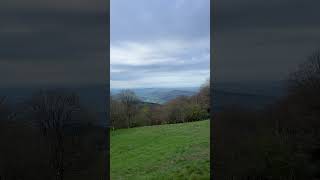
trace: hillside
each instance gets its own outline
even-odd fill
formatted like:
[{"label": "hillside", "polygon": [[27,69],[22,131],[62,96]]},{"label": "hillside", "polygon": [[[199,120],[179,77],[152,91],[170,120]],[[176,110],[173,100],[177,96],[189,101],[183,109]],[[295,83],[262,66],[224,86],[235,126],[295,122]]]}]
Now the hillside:
[{"label": "hillside", "polygon": [[262,108],[267,105],[273,103],[280,97],[281,97],[284,91],[284,85],[283,87],[284,82],[261,82],[257,83],[250,82],[252,83],[216,83],[213,91],[213,108],[215,112],[219,111],[227,107],[235,105],[236,106],[240,106],[243,108],[254,109],[258,109]]},{"label": "hillside", "polygon": [[209,119],[205,121],[201,121],[188,123],[162,125],[118,130],[111,132],[111,180],[126,179],[134,180],[155,179],[200,179],[209,179],[210,170],[209,166],[210,126]]},{"label": "hillside", "polygon": [[[198,90],[197,88],[140,88],[136,89],[132,89],[136,94],[142,101],[147,102],[153,103],[162,104],[176,98],[176,97],[181,96],[191,96],[195,94]],[[111,95],[115,95],[117,94],[122,90],[118,89],[111,89]]]}]

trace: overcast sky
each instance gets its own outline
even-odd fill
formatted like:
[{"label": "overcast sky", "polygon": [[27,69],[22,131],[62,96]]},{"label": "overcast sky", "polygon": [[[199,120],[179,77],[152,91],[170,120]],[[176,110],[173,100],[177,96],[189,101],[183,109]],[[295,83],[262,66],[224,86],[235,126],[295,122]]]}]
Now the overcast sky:
[{"label": "overcast sky", "polygon": [[111,88],[167,87],[196,87],[201,85],[210,75],[210,0],[137,0],[133,1],[129,0],[111,0],[111,30],[110,57],[111,63],[110,72],[111,76],[110,78]]},{"label": "overcast sky", "polygon": [[0,20],[1,24],[0,33],[0,87],[6,87],[17,86],[21,87],[32,86],[52,85],[57,87],[62,84],[73,85],[106,84],[108,80],[107,57],[107,47],[108,41],[107,36],[109,29],[107,26],[107,16],[109,8],[106,1],[98,0],[26,0],[0,0]]},{"label": "overcast sky", "polygon": [[250,82],[254,81],[263,82],[277,81],[286,79],[289,73],[295,70],[298,65],[304,61],[315,50],[320,48],[320,24],[319,20],[320,14],[320,1],[316,0],[218,0],[214,0],[215,13],[214,17],[215,22],[213,31],[213,47],[215,54],[213,54],[213,78],[218,82]]},{"label": "overcast sky", "polygon": [[[96,83],[104,83],[108,80],[107,59],[108,30],[106,17],[108,9],[106,1],[96,0],[70,0],[27,0],[1,0],[0,5],[0,80],[1,86],[49,83],[76,83],[81,84]],[[111,0],[111,37],[110,44],[111,62],[110,83],[113,88],[173,86],[200,86],[209,76],[209,52],[210,34],[209,23],[210,17],[209,0]],[[213,78],[217,81],[273,81],[285,79],[288,73],[296,68],[299,63],[305,61],[306,57],[316,49],[320,49],[320,25],[319,21],[320,13],[320,0],[215,0],[214,5],[214,27],[212,31],[214,52],[213,57]]]}]

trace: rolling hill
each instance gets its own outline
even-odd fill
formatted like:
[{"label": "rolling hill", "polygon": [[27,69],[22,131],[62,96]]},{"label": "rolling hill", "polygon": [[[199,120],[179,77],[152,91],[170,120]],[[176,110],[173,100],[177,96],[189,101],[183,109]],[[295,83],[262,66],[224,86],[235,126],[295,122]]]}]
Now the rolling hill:
[{"label": "rolling hill", "polygon": [[210,179],[210,153],[209,149],[210,145],[210,123],[208,119],[204,121],[192,122],[188,123],[160,125],[118,130],[111,132],[111,141],[110,148],[111,166],[110,173],[112,180],[124,180],[128,179],[133,180],[148,180],[173,179],[177,180],[194,179],[200,180]]},{"label": "rolling hill", "polygon": [[[153,103],[162,104],[171,100],[179,96],[191,96],[195,94],[198,90],[197,88],[140,88],[136,89],[132,89],[140,99],[141,101]],[[119,89],[111,89],[111,94],[114,95],[118,94],[121,90]]]}]

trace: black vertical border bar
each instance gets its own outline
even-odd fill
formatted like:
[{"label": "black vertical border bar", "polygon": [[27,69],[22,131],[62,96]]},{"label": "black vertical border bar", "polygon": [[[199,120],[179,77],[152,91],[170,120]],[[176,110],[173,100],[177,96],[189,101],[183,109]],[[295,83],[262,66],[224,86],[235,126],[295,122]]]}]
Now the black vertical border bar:
[{"label": "black vertical border bar", "polygon": [[105,159],[106,165],[105,170],[105,174],[103,179],[108,180],[110,179],[110,131],[109,127],[110,119],[110,1],[112,0],[106,0],[107,7],[106,8],[107,13],[106,14],[106,24],[105,22],[106,27],[105,27],[107,32],[106,33],[106,74],[107,78],[106,78],[108,82],[105,83],[107,84],[106,91],[106,107],[106,122],[107,120],[106,126],[107,124],[106,131],[106,137],[107,135],[106,142],[106,154],[105,152],[106,157]]}]

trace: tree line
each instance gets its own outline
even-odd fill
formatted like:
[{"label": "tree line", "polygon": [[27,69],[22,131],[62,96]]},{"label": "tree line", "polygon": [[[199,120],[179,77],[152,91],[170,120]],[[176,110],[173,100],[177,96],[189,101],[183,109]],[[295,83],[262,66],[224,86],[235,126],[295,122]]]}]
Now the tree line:
[{"label": "tree line", "polygon": [[161,105],[160,104],[148,103],[142,102],[132,90],[127,89],[123,90],[118,94],[111,97],[110,102],[110,123],[112,129],[127,128],[142,126],[147,126],[165,124],[179,123],[203,120],[209,118],[210,108],[210,84],[208,79],[201,87],[198,93],[190,97],[180,96]]},{"label": "tree line", "polygon": [[106,129],[95,125],[95,116],[88,109],[84,108],[80,102],[80,98],[74,93],[68,93],[60,91],[42,91],[35,94],[24,102],[12,105],[7,102],[5,97],[0,98],[0,180],[41,180],[46,179],[51,180],[80,179],[101,179],[105,174],[105,167],[106,161],[105,154],[107,145],[106,136]]},{"label": "tree line", "polygon": [[272,104],[267,106],[261,110],[250,110],[239,107],[231,107],[221,112],[215,113],[213,119],[214,125],[212,142],[214,145],[213,152],[214,172],[214,178],[219,179],[229,179],[227,178],[239,179],[320,179],[320,113],[320,50],[310,55],[305,62],[298,66],[297,70],[291,73],[288,77],[285,85],[287,88],[285,95]]}]

